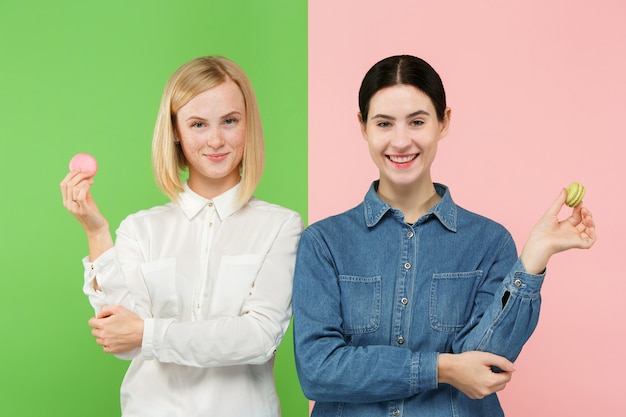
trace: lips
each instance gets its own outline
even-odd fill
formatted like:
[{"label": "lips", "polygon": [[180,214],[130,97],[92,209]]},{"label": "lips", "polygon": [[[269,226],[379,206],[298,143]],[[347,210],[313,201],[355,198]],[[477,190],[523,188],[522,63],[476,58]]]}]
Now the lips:
[{"label": "lips", "polygon": [[210,161],[217,162],[224,160],[228,155],[228,153],[221,153],[217,154],[207,154],[206,156]]}]

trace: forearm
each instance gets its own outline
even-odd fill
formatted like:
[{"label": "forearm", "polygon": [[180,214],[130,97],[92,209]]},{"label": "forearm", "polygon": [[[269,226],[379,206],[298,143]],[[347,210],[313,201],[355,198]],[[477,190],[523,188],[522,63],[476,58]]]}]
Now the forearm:
[{"label": "forearm", "polygon": [[535,274],[542,274],[545,270],[552,253],[550,249],[541,244],[543,242],[534,242],[530,240],[524,245],[520,258],[525,269],[528,273]]},{"label": "forearm", "polygon": [[298,331],[295,327],[296,343],[296,364],[300,383],[306,397],[319,402],[346,402],[357,403],[386,401],[401,398],[406,398],[425,391],[437,388],[437,352],[417,352],[386,345],[352,346],[344,345],[340,347],[333,344],[333,340],[317,339],[315,343],[299,340]]},{"label": "forearm", "polygon": [[136,300],[131,295],[131,290],[125,277],[125,273],[122,269],[117,254],[118,251],[116,247],[112,247],[95,260],[95,262],[91,262],[88,257],[83,258],[84,274],[83,292],[87,295],[96,315],[100,314],[104,306],[121,305],[131,310],[135,311],[143,317],[148,316],[149,311],[138,311]]},{"label": "forearm", "polygon": [[236,317],[223,316],[210,318],[202,321],[181,322],[174,319],[145,319],[142,347],[143,358],[156,360],[163,362],[198,367],[214,367],[265,363],[273,357],[280,344],[289,324],[290,311],[285,311],[281,321],[270,320],[262,314],[251,313]]},{"label": "forearm", "polygon": [[[95,232],[88,232],[87,235],[89,251],[89,260],[94,261],[101,256],[101,255],[114,246],[114,243],[107,224],[105,228]],[[95,291],[100,291],[101,289],[95,276],[92,284]]]},{"label": "forearm", "polygon": [[98,258],[105,252],[114,246],[114,242],[109,229],[108,223],[105,223],[105,225],[98,229],[93,231],[87,231],[87,236],[89,251],[89,260],[94,261]]},{"label": "forearm", "polygon": [[532,334],[538,322],[541,300],[540,291],[544,278],[544,274],[537,275],[526,273],[519,259],[494,293],[491,301],[483,312],[475,312],[475,319],[458,334],[453,345],[454,353],[476,350],[488,352],[503,356],[514,362],[523,346]]}]

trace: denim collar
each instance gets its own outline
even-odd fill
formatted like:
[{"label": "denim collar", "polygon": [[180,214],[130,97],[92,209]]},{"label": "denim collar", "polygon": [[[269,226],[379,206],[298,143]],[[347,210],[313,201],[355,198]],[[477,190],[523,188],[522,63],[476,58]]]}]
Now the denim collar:
[{"label": "denim collar", "polygon": [[[453,201],[447,186],[438,183],[434,183],[435,190],[442,199],[415,223],[417,224],[426,221],[429,217],[436,217],[444,227],[453,232],[457,232],[457,206]],[[376,191],[378,187],[379,181],[375,180],[371,185],[364,199],[364,213],[365,221],[368,227],[374,227],[383,217],[386,213],[391,211],[393,216],[402,217],[402,213],[398,210],[385,203],[378,195]]]},{"label": "denim collar", "polygon": [[203,197],[196,193],[188,186],[186,181],[183,186],[184,190],[179,196],[179,205],[186,216],[190,219],[196,216],[208,203],[212,202],[220,219],[223,220],[231,215],[241,207],[237,202],[237,198],[240,187],[239,183],[230,189],[210,200]]}]

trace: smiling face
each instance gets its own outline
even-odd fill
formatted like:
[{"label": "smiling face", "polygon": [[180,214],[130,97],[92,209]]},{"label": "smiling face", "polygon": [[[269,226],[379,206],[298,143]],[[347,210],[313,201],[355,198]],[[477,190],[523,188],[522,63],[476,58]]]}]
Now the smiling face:
[{"label": "smiling face", "polygon": [[433,104],[430,98],[420,90],[410,85],[399,84],[389,87],[382,88],[373,95],[369,103],[369,115],[365,122],[361,121],[362,134],[368,143],[370,154],[380,173],[379,192],[389,195],[396,191],[404,192],[409,187],[423,187],[432,188],[430,169],[435,157],[438,143],[447,133],[451,109],[446,108],[443,120],[439,121]]},{"label": "smiling face", "polygon": [[246,135],[246,117],[244,97],[236,83],[229,80],[195,96],[176,113],[176,127],[178,138],[189,167],[189,177],[188,184],[193,191],[207,198],[212,198],[235,186],[240,180],[239,167],[243,157]]}]

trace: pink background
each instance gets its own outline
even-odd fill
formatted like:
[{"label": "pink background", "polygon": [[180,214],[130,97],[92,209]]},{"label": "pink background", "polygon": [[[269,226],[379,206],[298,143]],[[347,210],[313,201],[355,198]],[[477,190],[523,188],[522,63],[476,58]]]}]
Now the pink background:
[{"label": "pink background", "polygon": [[458,204],[501,222],[511,231],[520,249],[530,229],[564,186],[576,180],[588,187],[585,203],[594,214],[598,227],[599,242],[589,251],[573,250],[553,257],[542,292],[544,301],[539,326],[516,363],[518,370],[501,396],[507,416],[623,416],[623,345],[626,340],[626,277],[624,271],[626,218],[622,183],[626,178],[624,158],[626,135],[623,125],[626,118],[626,2],[622,0],[575,1],[569,0],[500,2],[493,0],[470,1],[310,0],[309,5],[309,223],[357,205],[377,173],[357,126],[357,95],[361,79],[369,67],[385,56],[405,53],[420,56],[432,64],[442,76],[453,112],[450,134],[441,142],[433,170],[434,180],[449,185]]}]

